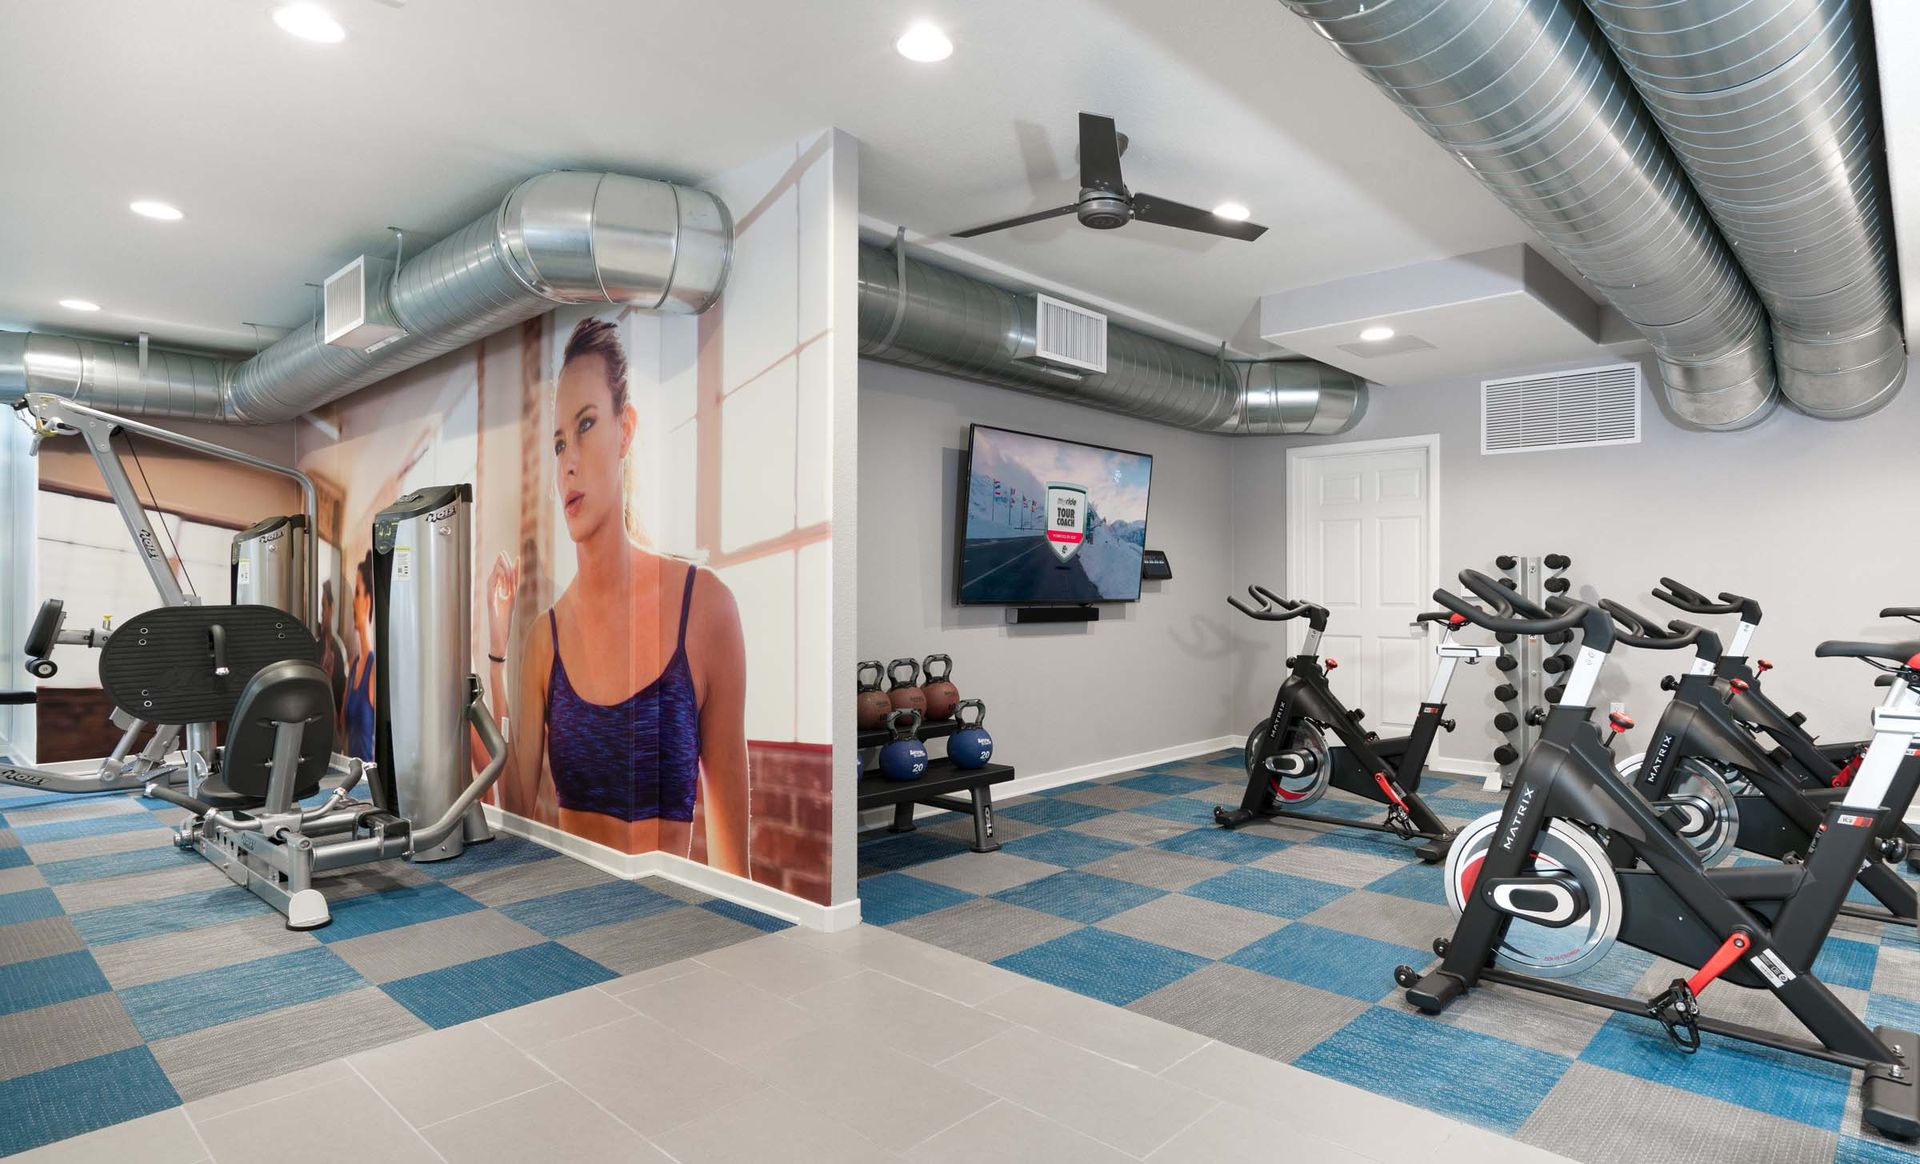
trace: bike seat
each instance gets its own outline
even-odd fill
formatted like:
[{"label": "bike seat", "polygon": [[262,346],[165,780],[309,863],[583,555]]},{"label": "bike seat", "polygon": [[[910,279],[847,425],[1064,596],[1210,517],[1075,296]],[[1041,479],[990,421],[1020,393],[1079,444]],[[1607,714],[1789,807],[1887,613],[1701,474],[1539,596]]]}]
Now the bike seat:
[{"label": "bike seat", "polygon": [[1815,650],[1816,657],[1844,657],[1883,660],[1906,665],[1920,655],[1920,639],[1894,642],[1877,642],[1842,640],[1831,640],[1821,643]]}]

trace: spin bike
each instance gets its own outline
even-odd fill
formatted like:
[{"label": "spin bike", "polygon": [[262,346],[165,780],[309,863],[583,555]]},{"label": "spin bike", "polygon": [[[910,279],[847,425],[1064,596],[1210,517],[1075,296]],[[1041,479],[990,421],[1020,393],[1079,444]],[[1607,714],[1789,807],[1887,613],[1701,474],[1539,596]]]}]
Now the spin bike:
[{"label": "spin bike", "polygon": [[[1495,634],[1546,635],[1578,629],[1582,640],[1561,702],[1547,713],[1540,737],[1520,766],[1503,808],[1463,828],[1445,869],[1447,895],[1458,916],[1454,933],[1434,943],[1441,962],[1424,973],[1402,965],[1394,974],[1412,1005],[1437,1015],[1475,986],[1489,981],[1657,1020],[1680,1051],[1697,1051],[1703,1031],[1844,1065],[1863,1072],[1862,1109],[1866,1124],[1896,1139],[1920,1137],[1920,1091],[1914,1081],[1920,1038],[1914,1032],[1865,1025],[1816,975],[1812,967],[1861,863],[1869,858],[1880,818],[1905,812],[1920,782],[1920,697],[1920,640],[1901,643],[1827,642],[1817,656],[1860,658],[1893,673],[1894,681],[1874,718],[1874,736],[1858,774],[1840,802],[1828,807],[1820,842],[1805,863],[1711,870],[1662,820],[1658,810],[1617,774],[1590,707],[1594,684],[1616,642],[1651,649],[1678,649],[1698,639],[1697,627],[1660,639],[1618,634],[1609,613],[1584,603],[1557,600],[1553,618],[1503,618],[1444,590],[1435,600]],[[1617,996],[1560,981],[1601,961],[1617,941],[1699,970],[1649,1001]],[[1771,992],[1813,1037],[1808,1041],[1706,1017],[1697,996],[1716,980]],[[1631,850],[1632,866],[1617,866],[1594,829]]]},{"label": "spin bike", "polygon": [[[1616,770],[1656,806],[1708,867],[1721,863],[1734,849],[1789,862],[1803,861],[1813,850],[1828,807],[1845,797],[1845,787],[1810,779],[1783,763],[1741,717],[1740,696],[1751,693],[1737,676],[1715,681],[1724,668],[1719,639],[1711,632],[1676,621],[1665,632],[1619,604],[1602,601],[1601,605],[1638,640],[1669,640],[1684,633],[1695,647],[1695,660],[1685,675],[1663,681],[1663,688],[1676,692],[1655,727],[1653,748],[1618,765]],[[1847,902],[1840,910],[1847,915],[1914,925],[1920,913],[1916,891],[1890,864],[1906,857],[1911,831],[1897,812],[1881,818],[1868,859],[1858,872],[1858,882],[1885,907],[1885,912]]]},{"label": "spin bike", "polygon": [[[1454,730],[1455,722],[1444,718],[1447,690],[1461,661],[1471,665],[1499,655],[1499,648],[1456,643],[1452,635],[1467,620],[1444,612],[1423,613],[1416,621],[1442,623],[1446,630],[1436,652],[1440,662],[1427,698],[1421,705],[1408,736],[1382,739],[1360,727],[1361,712],[1344,707],[1327,682],[1338,661],[1317,658],[1319,643],[1328,621],[1328,610],[1316,604],[1289,601],[1256,584],[1248,588],[1257,610],[1230,595],[1227,602],[1246,616],[1268,623],[1305,617],[1310,628],[1301,652],[1288,659],[1289,675],[1279,689],[1269,716],[1253,728],[1244,747],[1248,786],[1238,809],[1214,808],[1215,823],[1232,830],[1257,819],[1287,818],[1392,833],[1404,839],[1423,838],[1414,852],[1429,865],[1444,860],[1454,834],[1417,793],[1432,744],[1439,729]],[[1384,824],[1302,811],[1321,798],[1330,787],[1386,805]]]}]

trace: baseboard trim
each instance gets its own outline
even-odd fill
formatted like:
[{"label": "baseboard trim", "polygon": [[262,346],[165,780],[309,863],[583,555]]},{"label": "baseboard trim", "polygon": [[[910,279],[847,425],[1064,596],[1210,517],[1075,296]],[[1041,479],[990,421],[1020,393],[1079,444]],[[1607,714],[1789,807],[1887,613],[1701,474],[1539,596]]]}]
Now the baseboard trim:
[{"label": "baseboard trim", "polygon": [[747,879],[671,854],[657,852],[630,854],[570,834],[550,825],[505,812],[494,805],[482,805],[489,825],[501,831],[527,839],[623,879],[632,880],[646,876],[657,876],[807,928],[829,932],[850,929],[860,922],[860,904],[857,899],[828,907]]},{"label": "baseboard trim", "polygon": [[[1177,761],[1229,748],[1238,749],[1244,745],[1244,739],[1236,736],[1222,736],[1129,755],[1119,756],[1069,768],[1022,777],[992,788],[995,801],[1036,793],[1155,765]],[[862,832],[890,824],[894,816],[890,808],[861,813],[860,828]],[[915,808],[915,818],[936,815],[945,810],[921,804]]]}]

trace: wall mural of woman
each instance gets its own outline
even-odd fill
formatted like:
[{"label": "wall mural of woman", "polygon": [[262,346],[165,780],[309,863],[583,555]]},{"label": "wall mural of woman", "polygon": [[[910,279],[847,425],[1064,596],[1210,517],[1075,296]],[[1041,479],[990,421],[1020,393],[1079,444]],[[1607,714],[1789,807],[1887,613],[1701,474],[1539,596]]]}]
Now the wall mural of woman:
[{"label": "wall mural of woman", "polygon": [[[748,765],[745,727],[746,651],[734,595],[713,573],[693,563],[650,551],[631,531],[626,498],[627,465],[639,420],[630,396],[627,357],[613,322],[587,318],[575,326],[566,345],[553,396],[555,483],[575,557],[575,575],[542,618],[526,619],[518,642],[510,641],[520,569],[512,556],[501,552],[489,573],[487,591],[491,690],[509,691],[510,755],[500,794],[505,809],[628,853],[660,851],[691,857],[696,804],[704,825],[706,862],[716,869],[748,875]],[[508,686],[507,659],[514,659],[518,683]]]}]

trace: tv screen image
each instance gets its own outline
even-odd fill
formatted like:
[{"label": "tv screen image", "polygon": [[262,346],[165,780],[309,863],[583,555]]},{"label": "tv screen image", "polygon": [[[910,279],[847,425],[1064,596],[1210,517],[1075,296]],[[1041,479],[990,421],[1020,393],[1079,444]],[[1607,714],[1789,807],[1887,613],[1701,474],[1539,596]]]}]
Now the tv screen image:
[{"label": "tv screen image", "polygon": [[958,602],[965,604],[1082,603],[1137,600],[1140,596],[1141,558],[1145,543],[1152,458],[1147,455],[974,424],[971,433],[958,550]]}]

